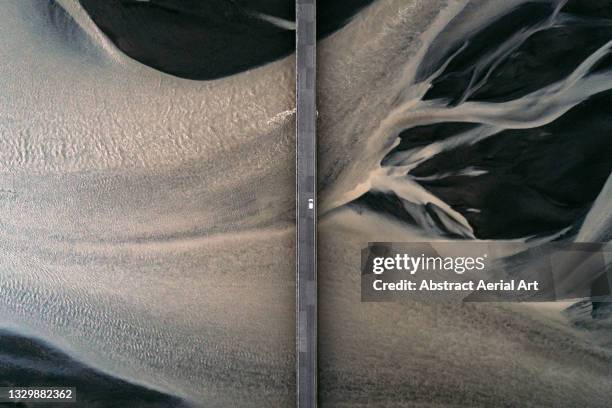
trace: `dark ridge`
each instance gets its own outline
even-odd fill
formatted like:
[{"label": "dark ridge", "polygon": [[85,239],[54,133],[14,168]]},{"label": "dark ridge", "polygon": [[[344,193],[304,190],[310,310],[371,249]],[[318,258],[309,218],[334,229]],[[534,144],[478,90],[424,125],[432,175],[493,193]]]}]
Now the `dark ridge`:
[{"label": "dark ridge", "polygon": [[[448,172],[455,172],[470,166],[489,172],[477,177],[453,176],[431,181],[418,181],[424,187],[462,213],[469,221],[479,238],[504,239],[551,233],[572,225],[584,216],[599,193],[612,170],[612,120],[610,113],[612,102],[612,90],[597,95],[580,104],[552,123],[536,128],[504,131],[497,135],[470,146],[463,146],[437,155],[414,169],[410,174],[420,178]],[[480,209],[480,213],[467,211],[468,207]]]},{"label": "dark ridge", "polygon": [[429,216],[436,226],[438,230],[442,231],[444,236],[451,238],[457,238],[455,239],[463,238],[461,235],[448,231],[444,224],[439,215],[443,211],[440,207],[435,204],[431,203],[427,203],[425,206],[425,211]]},{"label": "dark ridge", "polygon": [[[291,21],[295,20],[294,2],[285,0],[150,0],[146,1],[130,0],[79,0],[94,22],[120,50],[135,60],[166,73],[189,79],[206,80],[218,78],[238,73],[284,57],[294,52],[295,44],[295,32],[275,25],[256,17],[257,12]],[[373,0],[351,0],[342,2],[320,2],[317,9],[319,37],[323,37],[343,26],[357,12]]]},{"label": "dark ridge", "polygon": [[[483,86],[470,95],[466,100],[497,102],[507,101],[520,97],[564,78],[592,53],[612,38],[612,21],[602,19],[611,13],[612,3],[608,1],[604,7],[598,2],[583,2],[568,2],[558,18],[559,23],[553,27],[534,34],[495,67]],[[469,45],[457,55],[441,75],[433,81],[432,88],[425,94],[425,99],[448,99],[451,106],[461,101],[474,76],[474,83],[478,83],[492,67],[491,64],[475,74],[475,65],[478,59],[490,54],[504,41],[520,30],[534,25],[548,18],[552,12],[551,5],[543,3],[527,3],[494,22],[469,38]],[[612,57],[608,56],[595,70],[609,69],[612,64]],[[452,53],[447,53],[443,59],[449,59]],[[459,50],[457,45],[453,52]]]},{"label": "dark ridge", "polygon": [[[449,98],[452,105],[460,99],[467,87],[474,71],[474,64],[478,59],[495,51],[503,41],[524,28],[534,26],[549,17],[553,10],[551,4],[539,2],[531,2],[520,6],[495,21],[467,39],[468,44],[451,62],[440,76],[433,81],[432,88],[425,94],[425,99]],[[438,67],[463,45],[459,44],[438,62]],[[436,39],[431,46],[436,48]]]},{"label": "dark ridge", "polygon": [[592,307],[591,316],[595,319],[601,320],[606,319],[612,318],[612,302],[592,302]]},{"label": "dark ridge", "polygon": [[474,123],[454,122],[446,122],[429,125],[418,126],[403,130],[398,136],[401,142],[382,160],[381,164],[384,165],[388,163],[394,153],[413,149],[426,146],[434,142],[440,141],[467,131],[480,125]]},{"label": "dark ridge", "polygon": [[76,387],[77,402],[68,404],[47,403],[5,403],[0,405],[18,407],[50,407],[67,406],[95,408],[121,407],[166,408],[185,408],[189,406],[177,398],[133,384],[124,381],[99,372],[72,359],[60,351],[36,339],[21,336],[2,330],[0,334],[0,387]]},{"label": "dark ridge", "polygon": [[497,102],[510,100],[522,96],[567,77],[585,59],[612,38],[612,26],[565,26],[554,28],[534,34],[503,63],[494,70],[492,75],[482,88],[473,94],[468,100],[476,100]]},{"label": "dark ridge", "polygon": [[409,224],[416,225],[414,218],[407,212],[403,205],[401,200],[393,193],[372,192],[368,192],[351,202],[350,206],[354,208],[363,208],[387,215]]},{"label": "dark ridge", "polygon": [[590,74],[602,73],[600,72],[608,71],[612,69],[612,55],[607,55],[597,62],[591,70]]},{"label": "dark ridge", "polygon": [[[359,212],[363,210],[372,211],[389,217],[401,222],[416,226],[418,223],[414,218],[406,209],[404,205],[414,206],[416,210],[418,205],[410,203],[404,203],[398,196],[393,193],[387,193],[371,191],[364,194],[348,205]],[[431,219],[438,229],[442,236],[450,238],[462,238],[461,236],[452,232],[448,231],[438,214],[438,211],[442,211],[439,207],[431,203],[427,203],[423,209]]]}]

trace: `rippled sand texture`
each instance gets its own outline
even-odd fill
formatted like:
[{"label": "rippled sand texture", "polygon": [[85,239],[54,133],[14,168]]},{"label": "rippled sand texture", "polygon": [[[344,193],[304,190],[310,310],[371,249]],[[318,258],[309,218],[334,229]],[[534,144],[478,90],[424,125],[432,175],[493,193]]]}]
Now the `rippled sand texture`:
[{"label": "rippled sand texture", "polygon": [[294,262],[293,257],[294,159],[294,66],[291,57],[223,80],[198,82],[168,76],[125,57],[98,30],[76,0],[61,0],[61,7],[39,0],[8,0],[0,4],[0,79],[0,323],[14,331],[39,337],[85,363],[110,374],[207,406],[288,406],[294,401]]},{"label": "rippled sand texture", "polygon": [[364,406],[508,406],[607,407],[612,399],[611,333],[612,321],[602,313],[594,321],[590,303],[564,311],[568,304],[468,304],[407,301],[403,304],[360,304],[359,250],[367,241],[409,241],[462,239],[519,240],[535,245],[552,240],[607,242],[612,238],[611,188],[612,143],[610,138],[612,3],[603,1],[536,2],[514,1],[407,1],[379,0],[360,13],[347,27],[319,43],[319,169],[323,216],[320,223],[319,285],[320,312],[319,347],[321,406]]}]

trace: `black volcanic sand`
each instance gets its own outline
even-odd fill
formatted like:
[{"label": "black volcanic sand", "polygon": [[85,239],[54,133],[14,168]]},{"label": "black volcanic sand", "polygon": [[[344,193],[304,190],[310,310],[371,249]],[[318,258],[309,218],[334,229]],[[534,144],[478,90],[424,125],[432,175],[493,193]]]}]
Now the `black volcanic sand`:
[{"label": "black volcanic sand", "polygon": [[374,0],[328,0],[326,1],[317,1],[317,33],[319,38],[322,38],[337,30],[343,26],[358,12],[363,8],[374,2]]},{"label": "black volcanic sand", "polygon": [[[575,107],[558,119],[544,126],[528,129],[507,130],[473,145],[462,146],[439,154],[424,162],[410,172],[411,176],[422,177],[457,172],[470,166],[488,173],[476,177],[464,176],[450,176],[435,180],[417,180],[421,185],[464,215],[473,227],[478,238],[489,239],[508,239],[551,234],[567,227],[577,230],[612,170],[612,90],[594,96]],[[564,78],[592,53],[612,38],[612,24],[599,18],[612,18],[612,1],[581,1],[570,1],[563,7],[560,19],[564,23],[535,34],[496,67],[484,85],[466,100],[494,102],[510,100],[527,94]],[[552,11],[550,4],[535,2],[518,7],[471,36],[467,47],[461,51],[434,82],[424,99],[442,99],[453,105],[461,99],[473,73],[476,61],[494,50],[514,33],[545,20]],[[406,129],[400,133],[400,144],[381,162],[388,165],[394,153],[420,147],[449,138],[472,128],[476,124],[449,122]],[[397,197],[368,193],[354,203],[394,216],[406,222],[411,222]],[[421,79],[453,53],[454,49],[439,61],[425,61]],[[594,67],[593,72],[612,68],[612,55]]]},{"label": "black volcanic sand", "polygon": [[[473,145],[465,145],[439,154],[424,162],[410,172],[415,177],[426,177],[449,172],[457,172],[469,166],[488,172],[477,177],[463,176],[451,176],[432,181],[418,180],[420,184],[464,215],[473,227],[478,238],[489,239],[508,239],[549,234],[581,222],[612,171],[612,118],[609,111],[612,106],[612,90],[594,96],[575,107],[558,119],[544,126],[528,129],[507,130]],[[472,124],[442,123],[437,125],[421,126],[405,130],[400,135],[402,141],[383,162],[395,152],[421,146],[434,140],[442,140],[472,128]],[[407,215],[396,197],[379,193],[367,193],[353,203],[395,216],[410,223]],[[481,209],[480,213],[468,211],[469,208]]]},{"label": "black volcanic sand", "polygon": [[[494,69],[484,85],[466,100],[500,102],[517,98],[560,80],[568,75],[593,52],[612,38],[612,27],[609,22],[603,19],[612,14],[612,1],[589,1],[581,0],[569,2],[561,11],[557,24],[553,27],[534,34],[508,56]],[[480,71],[475,71],[477,61],[488,55],[513,34],[547,20],[553,11],[552,4],[532,2],[522,5],[470,37],[468,44],[453,60],[439,77],[433,81],[433,85],[426,95],[425,99],[448,98],[450,106],[456,104],[463,95],[475,72],[475,82],[483,78],[493,63],[481,67]],[[600,66],[609,65],[610,61],[603,61]],[[453,50],[442,59],[447,58],[457,50]]]},{"label": "black volcanic sand", "polygon": [[[134,0],[79,0],[82,5],[97,25],[111,40],[116,46],[129,56],[145,64],[161,71],[181,77],[201,80],[212,79],[234,74],[272,61],[291,54],[295,46],[295,32],[275,25],[256,17],[255,13],[262,13],[294,22],[294,2],[285,0],[205,0],[150,0],[145,2]],[[327,35],[342,26],[360,9],[373,0],[348,0],[343,1],[319,2],[317,11],[319,36]]]},{"label": "black volcanic sand", "polygon": [[[582,220],[612,171],[612,119],[609,112],[612,102],[612,90],[593,97],[574,108],[558,119],[544,126],[530,129],[508,130],[474,145],[463,146],[440,154],[425,162],[410,173],[418,177],[429,176],[437,173],[458,171],[469,165],[488,173],[477,177],[457,176],[431,181],[420,181],[421,185],[463,214],[474,228],[478,237],[504,239],[551,233]],[[467,212],[467,208],[481,209],[481,213]]]},{"label": "black volcanic sand", "polygon": [[0,406],[27,407],[92,407],[117,408],[124,407],[163,408],[176,407],[185,408],[189,406],[177,398],[117,379],[90,368],[72,359],[60,351],[38,340],[21,336],[5,331],[0,331],[0,387],[32,387],[36,386],[59,387],[76,387],[77,401],[73,403],[4,403]]}]

